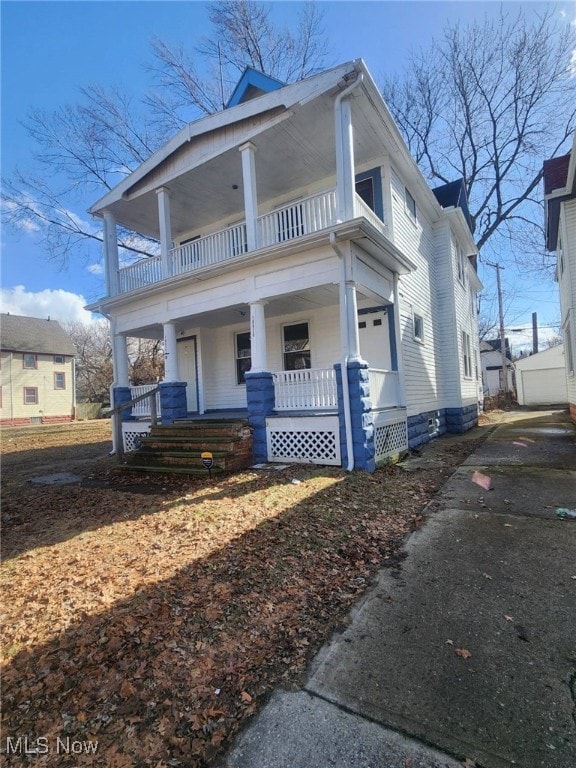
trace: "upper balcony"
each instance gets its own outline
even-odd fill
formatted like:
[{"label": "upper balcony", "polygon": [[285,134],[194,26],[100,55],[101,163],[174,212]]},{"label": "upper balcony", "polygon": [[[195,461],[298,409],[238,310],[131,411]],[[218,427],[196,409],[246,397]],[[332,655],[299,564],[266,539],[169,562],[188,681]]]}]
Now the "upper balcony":
[{"label": "upper balcony", "polygon": [[[300,199],[257,217],[256,222],[256,248],[250,250],[245,222],[198,237],[185,244],[170,248],[166,270],[162,256],[144,258],[130,265],[119,269],[118,291],[123,294],[149,286],[163,280],[235,260],[253,251],[265,251],[292,240],[328,230],[337,224],[336,191],[334,189]],[[386,235],[386,225],[357,193],[354,202],[354,218],[366,218],[381,234]]]}]

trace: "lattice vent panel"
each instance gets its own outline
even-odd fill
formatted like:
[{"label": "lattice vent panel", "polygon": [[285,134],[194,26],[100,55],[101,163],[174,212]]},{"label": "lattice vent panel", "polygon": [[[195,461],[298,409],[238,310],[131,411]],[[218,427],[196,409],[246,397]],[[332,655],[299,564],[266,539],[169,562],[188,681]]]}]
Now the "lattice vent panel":
[{"label": "lattice vent panel", "polygon": [[406,420],[399,421],[375,427],[375,459],[377,461],[398,453],[408,448]]},{"label": "lattice vent panel", "polygon": [[295,463],[313,463],[339,466],[341,462],[338,430],[316,430],[312,431],[302,430],[281,430],[268,428],[268,461],[289,461]]},{"label": "lattice vent panel", "polygon": [[130,426],[123,426],[123,430],[124,452],[130,452],[138,450],[141,446],[141,438],[150,434],[150,429],[148,426],[140,429],[136,429]]}]

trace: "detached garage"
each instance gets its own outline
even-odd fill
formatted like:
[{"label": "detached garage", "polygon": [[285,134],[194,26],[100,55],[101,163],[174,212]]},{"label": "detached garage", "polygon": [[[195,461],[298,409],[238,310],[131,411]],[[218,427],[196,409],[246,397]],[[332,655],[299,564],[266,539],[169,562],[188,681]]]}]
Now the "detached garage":
[{"label": "detached garage", "polygon": [[568,404],[564,352],[564,345],[560,344],[538,353],[515,361],[518,404],[527,406]]}]

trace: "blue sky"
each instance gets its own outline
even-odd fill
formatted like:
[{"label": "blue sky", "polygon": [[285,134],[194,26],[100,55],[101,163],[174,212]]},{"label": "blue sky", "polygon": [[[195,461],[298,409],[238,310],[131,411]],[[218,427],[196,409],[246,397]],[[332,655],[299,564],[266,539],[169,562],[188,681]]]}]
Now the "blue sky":
[{"label": "blue sky", "polygon": [[[2,112],[2,175],[9,175],[16,166],[23,172],[32,167],[33,146],[21,124],[31,108],[53,109],[78,100],[80,87],[91,84],[116,85],[129,89],[135,97],[143,94],[150,79],[144,65],[151,60],[149,41],[154,35],[170,43],[193,43],[210,30],[205,2],[156,2],[152,0],[37,2],[3,0],[0,5],[1,18]],[[386,73],[401,72],[411,48],[426,47],[433,36],[440,36],[445,20],[457,18],[464,22],[499,12],[499,2],[384,2],[380,0],[352,2],[322,2],[332,64],[363,57],[377,82]],[[37,232],[24,230],[16,234],[4,228],[1,234],[2,284],[2,311],[64,319],[85,317],[82,306],[103,294],[102,276],[96,267],[101,257],[98,245],[88,258],[75,258],[65,270],[48,260]],[[515,328],[530,324],[532,311],[537,311],[542,326],[558,322],[559,314],[556,283],[542,279],[530,279],[510,268],[503,272],[504,288],[513,289],[517,297],[508,313],[507,324]],[[274,2],[274,15],[280,20],[292,19],[300,3]],[[93,199],[66,203],[76,214],[88,220],[86,209]],[[573,19],[576,15],[573,2],[558,3],[557,10]],[[493,276],[488,272],[481,275],[490,294],[493,290]],[[521,335],[512,335],[512,344],[520,344]],[[537,9],[545,4],[523,3],[527,7]],[[514,10],[519,4],[505,3],[507,9]]]}]

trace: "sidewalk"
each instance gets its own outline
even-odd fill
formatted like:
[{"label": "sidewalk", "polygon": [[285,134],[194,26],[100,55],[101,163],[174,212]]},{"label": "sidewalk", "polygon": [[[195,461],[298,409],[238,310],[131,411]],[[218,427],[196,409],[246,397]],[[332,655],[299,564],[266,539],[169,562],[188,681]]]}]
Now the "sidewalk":
[{"label": "sidewalk", "polygon": [[[233,768],[453,768],[463,765],[499,768],[574,768],[576,761],[576,520],[559,520],[555,508],[576,509],[576,429],[562,412],[511,414],[463,464],[430,505],[428,522],[406,542],[407,557],[398,571],[384,570],[372,590],[350,616],[350,625],[318,654],[302,692],[277,691],[249,728],[240,735],[222,766]],[[470,480],[476,470],[491,478],[493,490],[486,491]]]}]

